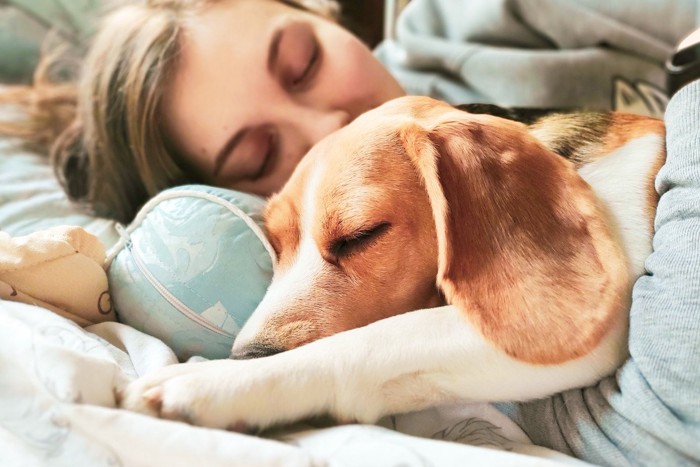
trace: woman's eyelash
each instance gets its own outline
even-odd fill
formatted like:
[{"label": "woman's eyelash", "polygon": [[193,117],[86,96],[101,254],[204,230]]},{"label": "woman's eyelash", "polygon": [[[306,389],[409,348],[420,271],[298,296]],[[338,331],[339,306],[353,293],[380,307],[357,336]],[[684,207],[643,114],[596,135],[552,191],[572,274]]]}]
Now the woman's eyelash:
[{"label": "woman's eyelash", "polygon": [[305,81],[311,75],[315,65],[319,58],[320,52],[320,48],[318,44],[314,43],[312,53],[307,64],[302,72],[292,82],[292,86],[297,86]]},{"label": "woman's eyelash", "polygon": [[269,135],[267,150],[263,156],[263,160],[255,174],[250,179],[254,181],[259,179],[266,175],[267,175],[268,169],[271,164],[274,164],[274,160],[276,156],[278,141],[277,135],[272,130]]}]

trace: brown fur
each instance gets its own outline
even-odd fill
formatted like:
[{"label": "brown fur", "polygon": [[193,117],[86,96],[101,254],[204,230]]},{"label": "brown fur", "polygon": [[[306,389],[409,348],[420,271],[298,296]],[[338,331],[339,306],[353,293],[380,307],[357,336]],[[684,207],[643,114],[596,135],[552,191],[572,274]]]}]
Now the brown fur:
[{"label": "brown fur", "polygon": [[433,206],[439,233],[446,236],[440,247],[438,283],[449,302],[458,305],[483,334],[497,346],[513,357],[533,363],[558,363],[584,355],[596,347],[611,324],[628,283],[623,254],[603,222],[592,190],[580,179],[572,164],[549,151],[525,132],[521,125],[493,117],[465,115],[458,120],[451,114],[446,122],[423,130],[411,130],[404,133],[404,138],[428,138],[433,143],[417,153],[408,152],[412,159],[436,159],[433,165],[418,161]]}]

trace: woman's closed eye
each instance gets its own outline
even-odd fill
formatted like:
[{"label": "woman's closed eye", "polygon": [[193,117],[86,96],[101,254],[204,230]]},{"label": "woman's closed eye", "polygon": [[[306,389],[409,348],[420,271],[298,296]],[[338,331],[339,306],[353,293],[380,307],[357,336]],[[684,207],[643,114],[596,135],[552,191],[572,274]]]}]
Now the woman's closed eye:
[{"label": "woman's closed eye", "polygon": [[277,62],[272,64],[272,69],[276,71],[283,87],[292,92],[304,91],[312,82],[321,64],[321,48],[310,25],[303,22],[293,22],[286,25],[280,33],[276,56],[272,59]]},{"label": "woman's closed eye", "polygon": [[273,171],[278,160],[279,144],[277,132],[271,126],[261,126],[253,128],[246,129],[230,155],[226,159],[221,170],[221,178],[229,182],[248,180],[254,181],[265,177]]},{"label": "woman's closed eye", "polygon": [[311,81],[311,79],[314,75],[320,56],[320,47],[316,43],[310,51],[310,55],[298,63],[306,63],[305,68],[297,70],[291,74],[292,78],[290,82],[291,86],[296,90],[303,87],[307,83]]},{"label": "woman's closed eye", "polygon": [[268,129],[263,151],[262,156],[258,158],[258,168],[252,175],[247,178],[250,180],[255,181],[263,178],[270,174],[274,168],[279,150],[279,139],[277,134],[273,129]]}]

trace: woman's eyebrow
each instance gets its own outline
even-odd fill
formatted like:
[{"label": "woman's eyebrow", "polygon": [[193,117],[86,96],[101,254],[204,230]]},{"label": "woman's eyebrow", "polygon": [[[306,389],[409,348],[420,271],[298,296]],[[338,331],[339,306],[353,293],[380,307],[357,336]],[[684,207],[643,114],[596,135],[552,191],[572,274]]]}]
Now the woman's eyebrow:
[{"label": "woman's eyebrow", "polygon": [[227,159],[233,151],[236,146],[243,138],[247,134],[250,129],[246,127],[240,130],[233,135],[224,145],[215,158],[215,162],[213,170],[213,177],[217,176]]}]

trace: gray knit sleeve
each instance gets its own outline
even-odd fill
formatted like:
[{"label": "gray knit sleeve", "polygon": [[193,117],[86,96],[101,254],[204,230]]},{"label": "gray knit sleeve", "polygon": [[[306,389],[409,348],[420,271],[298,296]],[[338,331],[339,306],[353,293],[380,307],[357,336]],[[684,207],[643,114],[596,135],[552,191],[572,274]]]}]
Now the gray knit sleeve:
[{"label": "gray knit sleeve", "polygon": [[524,429],[534,443],[566,452],[593,463],[612,466],[635,465],[697,465],[700,461],[700,80],[680,90],[670,101],[665,118],[667,126],[667,161],[656,179],[656,188],[661,195],[655,222],[654,250],[646,262],[647,273],[635,283],[630,319],[630,358],[617,373],[593,387],[569,391],[544,400],[518,404],[502,404],[497,406]]}]

